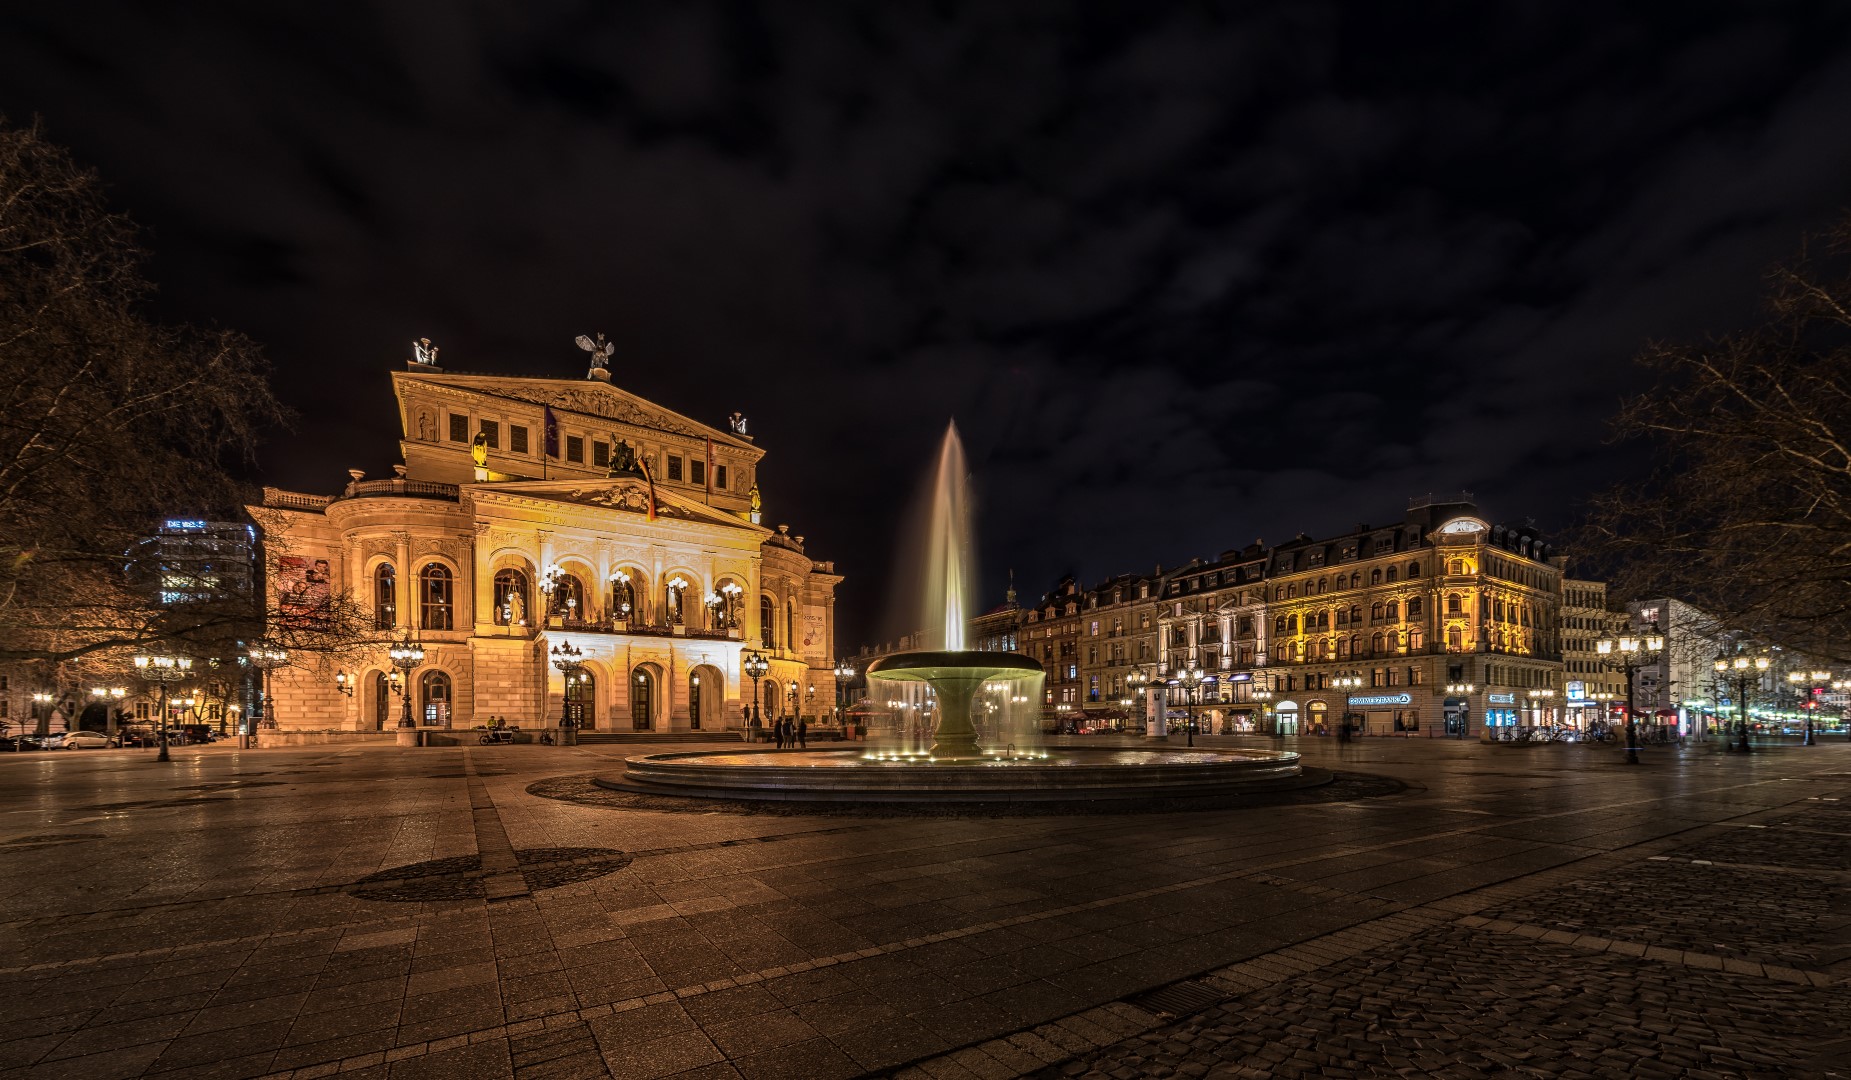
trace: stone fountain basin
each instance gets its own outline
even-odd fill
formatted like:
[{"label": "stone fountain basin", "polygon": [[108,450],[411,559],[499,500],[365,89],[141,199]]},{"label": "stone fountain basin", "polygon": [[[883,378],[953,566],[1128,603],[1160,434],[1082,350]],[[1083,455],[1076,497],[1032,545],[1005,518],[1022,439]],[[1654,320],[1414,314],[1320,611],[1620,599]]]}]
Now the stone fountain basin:
[{"label": "stone fountain basin", "polygon": [[1062,748],[1045,750],[1045,757],[1004,759],[888,760],[867,757],[866,748],[833,750],[731,750],[656,754],[627,758],[622,775],[596,778],[597,785],[616,790],[720,799],[879,802],[1033,802],[1214,796],[1266,788],[1298,786],[1302,772],[1297,753],[1254,749],[1178,749]]}]

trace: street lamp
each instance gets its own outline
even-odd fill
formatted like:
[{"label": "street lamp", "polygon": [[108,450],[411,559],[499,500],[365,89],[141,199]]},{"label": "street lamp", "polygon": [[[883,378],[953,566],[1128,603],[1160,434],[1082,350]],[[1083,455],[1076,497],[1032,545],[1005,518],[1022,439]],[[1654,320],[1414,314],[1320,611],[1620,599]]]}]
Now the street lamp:
[{"label": "street lamp", "polygon": [[1260,704],[1262,713],[1261,720],[1262,727],[1270,735],[1277,737],[1283,734],[1276,729],[1276,722],[1272,715],[1270,702],[1275,696],[1273,691],[1262,686],[1257,686],[1249,693],[1252,700]]},{"label": "street lamp", "polygon": [[1530,689],[1527,694],[1536,727],[1541,727],[1542,711],[1545,702],[1553,699],[1555,693],[1554,689]]},{"label": "street lamp", "polygon": [[1658,632],[1654,622],[1650,633],[1643,636],[1628,634],[1597,640],[1596,648],[1601,660],[1610,668],[1623,671],[1626,679],[1625,704],[1626,764],[1639,765],[1637,734],[1634,700],[1635,677],[1638,670],[1655,662],[1664,647],[1664,639]]},{"label": "street lamp", "polygon": [[169,761],[167,714],[167,685],[189,677],[193,662],[191,658],[162,655],[137,655],[132,662],[141,677],[158,685],[160,689],[160,709],[161,725],[159,731],[157,761]]},{"label": "street lamp", "polygon": [[1352,735],[1352,719],[1360,719],[1359,715],[1352,711],[1349,702],[1350,691],[1360,688],[1364,683],[1360,675],[1337,675],[1330,680],[1331,686],[1343,693],[1345,707],[1341,717],[1341,725],[1339,733],[1339,741],[1347,741]]},{"label": "street lamp", "polygon": [[1765,655],[1755,656],[1737,655],[1732,658],[1719,656],[1714,662],[1713,667],[1726,683],[1733,679],[1738,690],[1735,699],[1737,714],[1737,744],[1733,749],[1738,752],[1747,753],[1751,751],[1748,729],[1748,701],[1750,679],[1758,681],[1771,665],[1770,659]]},{"label": "street lamp", "polygon": [[247,653],[251,664],[260,670],[261,676],[259,722],[255,726],[274,729],[277,725],[271,695],[271,671],[288,663],[289,657],[288,651],[268,641],[259,641]]},{"label": "street lamp", "polygon": [[763,724],[760,709],[761,696],[759,692],[759,680],[767,673],[769,666],[767,659],[756,650],[751,650],[746,653],[742,666],[745,674],[752,679],[753,685],[752,718],[754,726]]},{"label": "street lamp", "polygon": [[[35,734],[48,734],[51,706],[56,700],[56,694],[42,691],[31,694],[33,704],[33,717]],[[36,730],[42,725],[47,731],[41,733]]]},{"label": "street lamp", "polygon": [[1813,718],[1817,703],[1814,698],[1826,688],[1833,685],[1831,671],[1815,670],[1810,672],[1793,672],[1788,675],[1789,681],[1795,685],[1795,690],[1804,692],[1804,699],[1801,704],[1804,715],[1804,728],[1803,745],[1815,745]]},{"label": "street lamp", "polygon": [[553,645],[550,652],[552,665],[561,671],[563,679],[562,688],[562,708],[560,726],[562,732],[574,727],[570,714],[570,696],[574,683],[580,676],[584,663],[582,650],[569,642]]},{"label": "street lamp", "polygon": [[1188,713],[1187,746],[1192,747],[1196,726],[1196,707],[1204,674],[1197,668],[1192,666],[1179,672],[1178,679],[1185,693],[1185,700]]},{"label": "street lamp", "polygon": [[357,677],[349,674],[343,669],[338,671],[335,677],[338,692],[347,697],[352,697],[355,689],[354,685]]},{"label": "street lamp", "polygon": [[799,683],[794,679],[788,681],[786,686],[789,715],[796,716],[798,704]]},{"label": "street lamp", "polygon": [[126,696],[127,690],[122,687],[107,688],[103,687],[93,687],[89,693],[100,704],[105,705],[106,736],[113,741],[116,733],[116,710],[108,704],[113,701],[119,705]]},{"label": "street lamp", "polygon": [[388,651],[389,660],[400,675],[400,680],[395,686],[403,699],[401,719],[397,727],[401,730],[415,730],[417,726],[413,717],[413,704],[409,678],[410,672],[423,662],[425,654],[420,644],[411,640],[408,631],[404,638],[390,647]]},{"label": "street lamp", "polygon": [[837,717],[838,721],[843,727],[846,736],[846,701],[847,683],[856,676],[857,670],[851,662],[845,659],[839,661],[833,670],[836,679]]},{"label": "street lamp", "polygon": [[[1446,684],[1445,690],[1448,696],[1468,696],[1477,691],[1476,683],[1463,682]],[[1469,714],[1470,704],[1468,699],[1465,714],[1459,718],[1457,734],[1461,741],[1467,737],[1469,726]]]}]

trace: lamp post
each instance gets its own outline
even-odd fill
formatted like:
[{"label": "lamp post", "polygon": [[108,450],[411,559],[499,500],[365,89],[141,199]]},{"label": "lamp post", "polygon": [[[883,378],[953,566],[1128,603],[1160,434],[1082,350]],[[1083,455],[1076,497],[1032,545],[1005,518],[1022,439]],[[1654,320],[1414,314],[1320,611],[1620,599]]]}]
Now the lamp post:
[{"label": "lamp post", "polygon": [[1188,712],[1187,745],[1192,748],[1196,726],[1196,708],[1203,679],[1203,674],[1199,668],[1191,666],[1178,673],[1178,680],[1184,691],[1186,707]]},{"label": "lamp post", "polygon": [[1554,689],[1532,689],[1527,692],[1535,727],[1541,727],[1542,712],[1545,702],[1553,701]]},{"label": "lamp post", "polygon": [[794,718],[797,713],[798,706],[799,684],[795,679],[787,681],[786,691],[788,714]]},{"label": "lamp post", "polygon": [[267,641],[258,641],[248,652],[249,662],[260,671],[260,704],[258,722],[252,726],[273,729],[277,726],[271,694],[272,679],[271,674],[274,669],[288,663],[289,657],[287,650]]},{"label": "lamp post", "polygon": [[1750,679],[1758,681],[1771,665],[1770,659],[1765,655],[1755,656],[1737,655],[1733,657],[1718,657],[1713,664],[1714,669],[1726,682],[1733,679],[1737,690],[1735,697],[1737,716],[1737,742],[1733,748],[1736,752],[1751,753],[1748,726],[1749,721],[1748,710]]},{"label": "lamp post", "polygon": [[1626,681],[1625,704],[1626,764],[1639,765],[1637,734],[1634,700],[1635,696],[1635,677],[1638,670],[1655,662],[1664,645],[1664,640],[1653,623],[1650,633],[1643,635],[1623,634],[1616,637],[1602,638],[1596,642],[1596,649],[1603,663],[1614,669],[1624,671]]},{"label": "lamp post", "polygon": [[356,677],[346,672],[342,668],[335,676],[337,691],[343,695],[351,698],[354,694]]},{"label": "lamp post", "polygon": [[1793,672],[1788,675],[1789,680],[1804,697],[1800,707],[1803,712],[1803,746],[1815,745],[1813,718],[1817,703],[1814,698],[1832,684],[1832,672],[1824,670],[1814,670],[1809,672]]},{"label": "lamp post", "polygon": [[833,670],[836,680],[836,705],[838,722],[843,726],[845,736],[847,731],[846,718],[846,699],[847,685],[858,672],[851,662],[844,659],[839,661]]},{"label": "lamp post", "polygon": [[401,717],[398,727],[402,739],[405,732],[415,732],[417,726],[413,717],[413,705],[409,674],[424,661],[425,653],[421,646],[411,639],[408,631],[404,638],[390,647],[388,651],[389,660],[402,677],[395,688],[399,691],[403,701]]},{"label": "lamp post", "polygon": [[1261,705],[1262,717],[1261,722],[1268,734],[1277,737],[1282,737],[1280,732],[1276,730],[1275,722],[1272,716],[1270,703],[1275,695],[1273,691],[1262,686],[1252,689],[1250,696],[1253,700]]},{"label": "lamp post", "polygon": [[753,681],[753,696],[751,712],[754,727],[762,726],[762,718],[760,709],[761,697],[759,690],[759,681],[767,673],[769,666],[767,659],[756,650],[748,650],[742,664],[744,673]]},{"label": "lamp post", "polygon": [[137,655],[132,662],[141,677],[158,685],[160,689],[160,723],[156,761],[165,762],[170,760],[168,741],[167,710],[167,688],[169,684],[189,677],[193,662],[191,658],[162,655]]},{"label": "lamp post", "polygon": [[90,696],[105,707],[106,737],[113,741],[116,734],[116,712],[114,707],[110,705],[112,701],[119,705],[126,696],[126,688],[122,687],[107,688],[103,687],[93,687],[90,692]]},{"label": "lamp post", "polygon": [[[34,734],[39,735],[49,734],[49,723],[51,707],[56,700],[56,695],[50,692],[42,691],[32,693],[33,708]],[[44,728],[43,732],[39,731],[40,726]]]},{"label": "lamp post", "polygon": [[570,697],[575,681],[580,677],[584,663],[582,650],[569,642],[554,645],[550,651],[552,665],[562,673],[562,708],[559,726],[561,730],[560,745],[568,745],[573,736],[567,734],[576,727],[570,715]]},{"label": "lamp post", "polygon": [[1126,675],[1126,683],[1132,694],[1142,705],[1147,716],[1149,711],[1148,702],[1148,687],[1150,680],[1150,676],[1140,669],[1135,669]]},{"label": "lamp post", "polygon": [[[1359,718],[1350,708],[1349,699],[1351,691],[1360,688],[1364,682],[1359,675],[1338,675],[1331,680],[1332,686],[1344,694],[1345,706],[1341,722],[1340,741],[1347,741],[1352,735],[1352,718]],[[1359,723],[1357,734],[1361,735]]]},{"label": "lamp post", "polygon": [[1476,684],[1469,683],[1450,683],[1446,685],[1445,690],[1448,696],[1459,696],[1467,698],[1466,707],[1459,719],[1457,735],[1462,741],[1469,735],[1469,695],[1477,691]]}]

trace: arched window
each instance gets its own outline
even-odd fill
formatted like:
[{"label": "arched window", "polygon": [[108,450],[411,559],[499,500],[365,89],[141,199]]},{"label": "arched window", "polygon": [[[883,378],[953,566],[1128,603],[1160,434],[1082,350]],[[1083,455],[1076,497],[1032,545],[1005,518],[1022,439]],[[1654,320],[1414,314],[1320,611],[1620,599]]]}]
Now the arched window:
[{"label": "arched window", "polygon": [[1275,590],[1275,600],[1281,600],[1285,598],[1285,590],[1283,586],[1277,586]]},{"label": "arched window", "polygon": [[1296,597],[1296,583],[1292,583],[1287,586],[1287,597]]},{"label": "arched window", "polygon": [[1360,605],[1352,605],[1350,609],[1350,620],[1353,624],[1362,622],[1362,610]]},{"label": "arched window", "polygon": [[1465,564],[1463,560],[1455,559],[1449,563],[1449,573],[1454,574],[1462,574],[1466,573]]},{"label": "arched window", "polygon": [[585,602],[585,591],[581,580],[574,575],[561,573],[555,576],[549,602],[549,616],[558,616],[570,623],[581,621],[588,614]]},{"label": "arched window", "polygon": [[633,729],[639,731],[652,730],[653,700],[654,679],[647,670],[639,667],[632,674],[630,686],[630,709]]},{"label": "arched window", "polygon": [[1407,605],[1407,613],[1410,618],[1415,618],[1422,615],[1424,606],[1423,601],[1421,597],[1416,596],[1408,598]]},{"label": "arched window", "polygon": [[685,625],[684,601],[686,591],[691,587],[685,578],[678,575],[671,575],[664,585],[665,612],[669,626],[678,626]]},{"label": "arched window", "polygon": [[1384,605],[1380,602],[1371,604],[1370,617],[1372,621],[1380,621],[1384,616]]},{"label": "arched window", "polygon": [[[797,626],[796,604],[787,600],[786,611],[785,641],[787,649],[797,649],[799,645]],[[1077,625],[1073,630],[1077,631]]]},{"label": "arched window", "polygon": [[1327,590],[1327,578],[1319,578],[1317,585],[1317,594],[1324,594]]},{"label": "arched window", "polygon": [[1362,646],[1362,641],[1360,635],[1353,635],[1349,640],[1349,648],[1350,652],[1353,656],[1361,654]]},{"label": "arched window", "polygon": [[377,566],[374,575],[375,629],[389,630],[397,626],[396,574],[394,565],[386,561]]},{"label": "arched window", "polygon": [[519,569],[508,568],[496,572],[492,580],[492,597],[494,605],[494,620],[497,625],[526,625],[530,614],[527,579],[525,573]]},{"label": "arched window", "polygon": [[1286,617],[1282,615],[1275,618],[1275,626],[1274,631],[1277,635],[1286,633]]},{"label": "arched window", "polygon": [[1420,564],[1417,562],[1411,562],[1407,568],[1407,575],[1411,580],[1420,576]]},{"label": "arched window", "polygon": [[1349,578],[1349,587],[1353,589],[1359,587],[1360,583],[1360,574],[1357,572],[1352,572]]},{"label": "arched window", "polygon": [[1416,628],[1411,630],[1408,635],[1408,644],[1411,651],[1417,652],[1422,649],[1424,642],[1424,635],[1422,630]]},{"label": "arched window", "polygon": [[1327,654],[1327,642],[1321,638],[1313,642],[1312,653],[1313,658],[1317,660],[1322,660],[1326,658]]},{"label": "arched window", "polygon": [[454,628],[452,578],[450,571],[446,566],[436,563],[428,563],[421,569],[419,577],[420,599],[420,624],[422,628],[434,630],[450,630]]},{"label": "arched window", "polygon": [[1390,601],[1386,603],[1385,618],[1391,621],[1399,621],[1399,603],[1395,601]]},{"label": "arched window", "polygon": [[1462,614],[1463,610],[1462,598],[1460,594],[1455,593],[1447,595],[1447,612],[1451,615],[1457,615]]},{"label": "arched window", "polygon": [[1296,633],[1298,626],[1298,620],[1296,615],[1288,615],[1286,622],[1286,633]]},{"label": "arched window", "polygon": [[1384,653],[1385,649],[1385,639],[1382,633],[1378,632],[1371,635],[1371,650],[1373,655],[1380,655]]},{"label": "arched window", "polygon": [[760,608],[761,641],[764,648],[768,650],[776,649],[775,621],[775,607],[771,597],[761,595]]},{"label": "arched window", "polygon": [[420,678],[419,683],[422,723],[428,726],[450,727],[452,696],[452,684],[448,674],[440,670],[427,670]]},{"label": "arched window", "polygon": [[1338,638],[1336,648],[1336,657],[1340,659],[1348,658],[1349,650],[1348,646],[1349,639],[1345,638]]},{"label": "arched window", "polygon": [[1376,585],[1381,583],[1381,570],[1378,568],[1372,568],[1370,575],[1370,585]]},{"label": "arched window", "polygon": [[1347,609],[1339,609],[1336,618],[1336,625],[1340,627],[1347,625],[1349,613]]},{"label": "arched window", "polygon": [[627,622],[635,618],[635,604],[636,592],[632,577],[629,572],[620,569],[611,575],[611,616],[613,620]]},{"label": "arched window", "polygon": [[768,719],[782,716],[779,705],[782,698],[777,681],[774,679],[765,681],[762,686],[763,716]]},{"label": "arched window", "polygon": [[1386,583],[1396,583],[1398,574],[1397,568],[1391,566],[1386,569],[1385,576]]},{"label": "arched window", "polygon": [[1330,626],[1330,613],[1327,609],[1319,612],[1317,618],[1317,624],[1320,629],[1328,629]]},{"label": "arched window", "polygon": [[1451,651],[1463,651],[1463,635],[1462,630],[1456,628],[1452,628],[1447,631],[1447,648]]}]

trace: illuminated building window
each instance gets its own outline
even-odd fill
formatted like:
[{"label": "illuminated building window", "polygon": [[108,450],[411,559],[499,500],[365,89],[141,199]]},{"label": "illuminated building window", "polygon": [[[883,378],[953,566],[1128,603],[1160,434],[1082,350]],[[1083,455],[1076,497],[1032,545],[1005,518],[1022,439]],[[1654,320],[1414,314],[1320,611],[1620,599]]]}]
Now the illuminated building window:
[{"label": "illuminated building window", "polygon": [[610,457],[610,447],[608,443],[594,440],[592,444],[592,465],[599,467],[605,467],[609,465]]},{"label": "illuminated building window", "polygon": [[434,630],[453,630],[453,604],[452,577],[447,567],[436,563],[428,563],[421,569],[419,577],[421,627]]},{"label": "illuminated building window", "polygon": [[510,425],[509,430],[509,448],[512,453],[524,454],[528,452],[528,439],[529,435],[528,428],[518,425]]},{"label": "illuminated building window", "polygon": [[375,629],[393,629],[396,625],[396,579],[394,566],[390,562],[380,564],[375,570],[374,581]]}]

